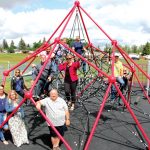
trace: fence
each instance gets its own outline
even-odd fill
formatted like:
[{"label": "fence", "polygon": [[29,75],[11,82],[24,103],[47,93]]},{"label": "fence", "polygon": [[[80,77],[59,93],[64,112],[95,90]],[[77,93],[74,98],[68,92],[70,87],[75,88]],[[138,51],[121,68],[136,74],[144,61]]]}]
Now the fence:
[{"label": "fence", "polygon": [[[137,76],[139,79],[142,85],[146,86],[147,84],[147,79],[144,74],[137,69],[136,72]],[[143,68],[141,69],[144,70],[147,74],[148,72],[148,64],[137,64],[141,67],[139,68]],[[133,81],[133,85],[136,85],[138,82],[136,78],[134,77]]]},{"label": "fence", "polygon": [[[10,69],[11,68],[16,65],[15,63],[11,63],[8,61],[9,62],[4,62],[4,63],[0,65],[0,84],[2,82],[3,78],[3,72]],[[27,65],[27,63],[24,63],[24,64],[17,68],[21,69],[19,70],[24,70],[24,69]],[[9,78],[11,78],[14,74],[14,69],[11,73],[10,71]],[[31,67],[29,67],[26,72],[27,72],[31,71]]]}]

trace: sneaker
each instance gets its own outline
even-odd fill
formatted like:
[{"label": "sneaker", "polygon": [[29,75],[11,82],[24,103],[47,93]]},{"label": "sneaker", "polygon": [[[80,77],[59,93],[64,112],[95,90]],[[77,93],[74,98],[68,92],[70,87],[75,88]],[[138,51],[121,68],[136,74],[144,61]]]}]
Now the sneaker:
[{"label": "sneaker", "polygon": [[110,100],[110,104],[114,104],[115,103],[115,99],[111,99],[113,100]]},{"label": "sneaker", "polygon": [[122,105],[119,101],[118,106],[123,106],[123,103]]},{"label": "sneaker", "polygon": [[36,101],[40,100],[40,97],[36,95],[33,95],[33,99]]},{"label": "sneaker", "polygon": [[68,102],[68,106],[69,108],[73,105],[72,104],[71,102]]},{"label": "sneaker", "polygon": [[71,107],[70,106],[70,111],[73,111],[75,106],[74,105],[73,103]]},{"label": "sneaker", "polygon": [[53,150],[61,150],[59,146],[55,147],[53,147]]},{"label": "sneaker", "polygon": [[4,140],[3,143],[4,145],[8,145],[9,144],[8,141]]}]

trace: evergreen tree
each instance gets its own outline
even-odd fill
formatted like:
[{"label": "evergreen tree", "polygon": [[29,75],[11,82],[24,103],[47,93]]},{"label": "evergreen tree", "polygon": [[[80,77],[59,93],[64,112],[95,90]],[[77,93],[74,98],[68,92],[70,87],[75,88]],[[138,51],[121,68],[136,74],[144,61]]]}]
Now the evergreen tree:
[{"label": "evergreen tree", "polygon": [[66,41],[67,39],[67,43],[71,48],[72,46],[72,42],[73,44],[74,40],[73,38],[67,38]]},{"label": "evergreen tree", "polygon": [[112,51],[112,49],[110,45],[108,44],[106,44],[104,48],[104,51],[107,53],[111,53]]},{"label": "evergreen tree", "polygon": [[21,40],[19,42],[19,48],[18,46],[19,50],[26,50],[26,45],[23,39],[21,37]]},{"label": "evergreen tree", "polygon": [[33,50],[35,50],[41,46],[42,44],[41,40],[38,41],[40,42],[34,42],[33,45]]},{"label": "evergreen tree", "polygon": [[42,44],[43,43],[47,42],[46,41],[46,38],[44,36]]},{"label": "evergreen tree", "polygon": [[0,53],[4,52],[3,51],[3,49],[1,45],[0,46]]},{"label": "evergreen tree", "polygon": [[7,42],[4,38],[3,40],[3,44],[2,45],[3,49],[7,50],[9,47]]},{"label": "evergreen tree", "polygon": [[31,50],[31,48],[29,44],[27,44],[26,48],[27,50]]},{"label": "evergreen tree", "polygon": [[10,49],[15,49],[17,47],[14,45],[14,41],[12,40],[10,45]]},{"label": "evergreen tree", "polygon": [[144,47],[144,45],[140,45],[139,48],[139,54],[142,54]]},{"label": "evergreen tree", "polygon": [[124,50],[129,54],[131,52],[131,48],[127,45],[125,45]]},{"label": "evergreen tree", "polygon": [[132,48],[132,52],[134,53],[138,53],[138,50],[136,45],[133,45]]},{"label": "evergreen tree", "polygon": [[148,41],[143,48],[142,55],[149,55],[150,53],[150,43]]},{"label": "evergreen tree", "polygon": [[7,51],[9,53],[14,53],[15,52],[14,49],[10,47]]}]

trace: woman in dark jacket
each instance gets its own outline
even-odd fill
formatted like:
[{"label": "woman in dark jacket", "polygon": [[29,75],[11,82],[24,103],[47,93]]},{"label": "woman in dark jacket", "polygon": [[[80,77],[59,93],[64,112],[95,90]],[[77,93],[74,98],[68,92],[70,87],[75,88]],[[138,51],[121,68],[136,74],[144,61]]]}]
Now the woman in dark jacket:
[{"label": "woman in dark jacket", "polygon": [[77,69],[78,70],[80,66],[80,65],[79,61],[75,62],[74,63],[72,55],[68,54],[66,57],[66,62],[63,63],[59,65],[59,70],[61,71],[65,71],[64,85],[66,98],[68,102],[68,104],[70,108],[70,110],[74,110],[75,103],[76,99],[76,89],[78,81]]},{"label": "woman in dark jacket", "polygon": [[[7,96],[4,91],[4,86],[2,85],[0,85],[0,125],[4,122],[7,116],[6,109],[5,108],[7,100]],[[0,139],[6,146],[8,143],[5,139],[3,132],[3,130],[8,130],[8,124],[7,123],[1,128],[0,129]]]},{"label": "woman in dark jacket", "polygon": [[25,84],[24,80],[21,74],[20,69],[16,69],[15,72],[15,76],[12,77],[11,82],[11,90],[15,90],[17,93],[18,94],[23,98],[24,96],[24,91],[27,90],[28,90],[28,89]]}]

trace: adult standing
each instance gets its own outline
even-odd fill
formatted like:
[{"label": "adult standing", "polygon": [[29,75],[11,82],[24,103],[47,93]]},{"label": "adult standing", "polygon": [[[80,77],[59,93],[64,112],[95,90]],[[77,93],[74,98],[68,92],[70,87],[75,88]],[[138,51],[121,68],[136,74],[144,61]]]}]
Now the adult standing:
[{"label": "adult standing", "polygon": [[[0,126],[3,122],[3,120],[4,122],[7,116],[6,109],[5,108],[7,100],[7,96],[5,92],[4,91],[4,86],[2,85],[0,85]],[[1,128],[0,129],[0,140],[6,145],[8,145],[8,143],[5,139],[4,134],[4,130],[8,130],[8,124],[7,123]]]},{"label": "adult standing", "polygon": [[78,61],[74,62],[73,59],[72,55],[70,54],[69,53],[66,57],[66,62],[65,62],[61,64],[59,64],[59,70],[61,71],[65,71],[64,86],[66,98],[68,102],[68,106],[70,107],[70,110],[74,110],[76,98],[76,89],[78,81],[78,79],[77,70],[78,70],[80,66],[80,62]]},{"label": "adult standing", "polygon": [[[52,89],[49,94],[50,94],[50,97],[48,97],[42,100],[36,102],[36,107],[39,111],[41,108],[41,106],[45,106],[45,109],[46,115],[48,118],[52,123],[60,134],[63,136],[64,134],[64,125],[70,125],[70,117],[67,105],[65,101],[60,97],[58,95],[58,91],[56,89]],[[59,146],[60,140],[60,139],[57,135],[48,124],[50,132],[52,144],[53,146],[53,150],[60,150]]]},{"label": "adult standing", "polygon": [[[72,49],[76,52],[82,56],[83,56],[84,52],[85,50],[86,52],[86,48],[84,47],[82,42],[81,41],[79,36],[76,36],[75,40],[72,44]],[[83,73],[86,73],[86,62],[84,61],[81,62]]]},{"label": "adult standing", "polygon": [[[34,92],[35,97],[37,97],[37,98],[41,96],[42,93],[43,95],[45,88],[45,84],[49,84],[47,85],[48,87],[46,88],[50,88],[49,86],[52,81],[52,78],[55,71],[55,69],[51,61],[48,61],[48,62],[45,67],[35,87]],[[36,66],[34,66],[34,71],[32,77],[35,80],[43,66],[46,60],[46,56],[45,55],[41,55],[41,60],[40,64],[39,64]]]},{"label": "adult standing", "polygon": [[21,74],[20,69],[16,69],[15,71],[15,75],[12,77],[11,82],[11,90],[15,90],[19,96],[20,95],[23,99],[24,95],[25,90],[29,90],[28,89],[25,84],[23,77]]}]

